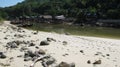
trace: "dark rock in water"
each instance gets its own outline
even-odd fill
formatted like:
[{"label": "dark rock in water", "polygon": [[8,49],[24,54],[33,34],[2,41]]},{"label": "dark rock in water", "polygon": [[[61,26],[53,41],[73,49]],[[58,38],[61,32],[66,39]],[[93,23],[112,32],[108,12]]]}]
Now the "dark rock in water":
[{"label": "dark rock in water", "polygon": [[101,64],[101,60],[98,60],[93,63],[94,64]]},{"label": "dark rock in water", "polygon": [[1,59],[5,59],[7,57],[2,53],[4,52],[0,52],[0,57]]},{"label": "dark rock in water", "polygon": [[49,42],[45,40],[46,41],[41,41],[40,46],[50,45],[49,44]]},{"label": "dark rock in water", "polygon": [[89,64],[91,64],[91,61],[89,60],[86,62]]},{"label": "dark rock in water", "polygon": [[35,44],[34,43],[30,43],[29,46],[35,46]]},{"label": "dark rock in water", "polygon": [[58,66],[59,67],[70,67],[70,65],[69,64],[65,62],[61,62]]}]

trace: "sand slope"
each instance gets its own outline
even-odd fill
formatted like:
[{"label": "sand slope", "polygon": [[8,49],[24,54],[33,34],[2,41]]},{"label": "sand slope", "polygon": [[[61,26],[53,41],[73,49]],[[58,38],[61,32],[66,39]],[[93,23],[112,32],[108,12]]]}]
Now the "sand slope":
[{"label": "sand slope", "polygon": [[[16,49],[14,49],[6,50],[5,45],[9,42],[16,40],[25,41],[30,41],[36,44],[35,46],[27,47],[28,48],[31,50],[35,51],[37,49],[34,47],[38,46],[40,50],[41,49],[45,50],[46,52],[57,60],[56,63],[58,64],[63,61],[69,63],[75,63],[75,67],[120,67],[120,40],[114,39],[99,38],[95,37],[77,36],[70,35],[58,34],[51,32],[53,33],[43,32],[39,31],[38,34],[33,34],[35,31],[24,29],[22,28],[21,30],[25,32],[20,32],[13,28],[17,28],[17,27],[10,24],[9,23],[8,21],[5,21],[3,25],[2,23],[0,26],[0,51],[4,52],[7,57],[6,59],[0,59],[0,64],[11,64],[7,66],[9,67],[29,67],[32,62],[33,61],[27,61],[25,62],[23,57],[16,57],[20,55],[24,56],[24,52],[22,52],[21,53],[20,48],[25,45],[18,46],[20,47]],[[50,45],[44,46],[39,46],[40,42],[44,40],[46,40],[47,37],[53,38],[57,41],[56,42],[54,41],[50,42]],[[101,64],[94,65],[93,63],[97,60],[101,60]],[[35,67],[42,67],[41,63],[39,62],[37,62]],[[24,37],[16,37],[13,35],[21,35]],[[68,43],[65,45],[63,45],[63,43],[64,41]],[[91,63],[89,65],[87,62],[89,59]],[[0,67],[2,67],[2,65],[0,65]],[[6,37],[7,39],[4,38]]]}]

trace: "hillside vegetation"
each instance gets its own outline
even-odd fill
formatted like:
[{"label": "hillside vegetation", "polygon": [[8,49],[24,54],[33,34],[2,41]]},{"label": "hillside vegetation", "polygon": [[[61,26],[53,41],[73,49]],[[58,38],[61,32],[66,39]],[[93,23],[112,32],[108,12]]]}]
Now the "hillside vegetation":
[{"label": "hillside vegetation", "polygon": [[67,17],[75,17],[75,18],[79,17],[79,18],[83,17],[83,18],[87,15],[94,15],[98,18],[111,19],[120,19],[120,0],[26,0],[22,2],[17,4],[18,5],[2,8],[0,8],[0,18],[9,18],[9,17],[13,18],[21,16],[27,16],[25,15],[29,16],[45,14],[54,15],[52,16],[57,15],[65,15]]}]

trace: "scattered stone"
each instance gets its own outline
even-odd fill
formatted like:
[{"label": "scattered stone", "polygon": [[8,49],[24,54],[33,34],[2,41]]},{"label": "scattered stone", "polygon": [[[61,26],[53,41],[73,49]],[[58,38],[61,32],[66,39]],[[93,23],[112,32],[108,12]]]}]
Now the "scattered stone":
[{"label": "scattered stone", "polygon": [[26,57],[28,58],[24,58],[24,61],[29,61],[33,58],[30,57]]},{"label": "scattered stone", "polygon": [[71,63],[70,66],[71,67],[75,67],[75,63]]},{"label": "scattered stone", "polygon": [[106,54],[106,56],[110,56],[110,54]]},{"label": "scattered stone", "polygon": [[11,65],[9,64],[8,64],[0,63],[0,66],[5,67],[7,67]]},{"label": "scattered stone", "polygon": [[21,47],[20,51],[24,51],[29,49],[26,47]]},{"label": "scattered stone", "polygon": [[67,41],[63,41],[63,45],[67,45]]},{"label": "scattered stone", "polygon": [[89,64],[91,64],[91,61],[89,60],[86,62]]},{"label": "scattered stone", "polygon": [[69,64],[65,62],[61,62],[58,66],[59,67],[70,67],[70,65]]},{"label": "scattered stone", "polygon": [[8,48],[17,48],[19,46],[14,42],[8,42],[6,46]]},{"label": "scattered stone", "polygon": [[49,38],[48,36],[47,41],[51,42],[52,41],[56,42],[56,40],[52,38]]},{"label": "scattered stone", "polygon": [[38,52],[37,50],[38,54],[45,54],[47,53],[43,50],[41,48]]},{"label": "scattered stone", "polygon": [[5,59],[6,57],[7,56],[2,53],[4,52],[0,52],[0,57],[1,59]]},{"label": "scattered stone", "polygon": [[94,64],[101,64],[101,60],[98,60],[93,63]]},{"label": "scattered stone", "polygon": [[84,51],[82,50],[79,51],[82,53],[84,53]]},{"label": "scattered stone", "polygon": [[29,46],[35,46],[35,44],[34,43],[30,43]]},{"label": "scattered stone", "polygon": [[6,37],[3,39],[7,40],[9,38]]},{"label": "scattered stone", "polygon": [[18,55],[17,57],[22,57],[22,55]]},{"label": "scattered stone", "polygon": [[37,46],[34,48],[39,49],[39,47]]},{"label": "scattered stone", "polygon": [[52,64],[56,61],[54,58],[50,58],[48,59],[47,59],[46,63],[48,66]]},{"label": "scattered stone", "polygon": [[70,54],[66,53],[62,56],[66,56]]},{"label": "scattered stone", "polygon": [[32,57],[37,56],[30,50],[29,49],[26,53],[25,51],[24,58],[30,57],[34,58]]},{"label": "scattered stone", "polygon": [[50,45],[49,44],[49,42],[45,40],[46,41],[41,41],[40,46]]}]

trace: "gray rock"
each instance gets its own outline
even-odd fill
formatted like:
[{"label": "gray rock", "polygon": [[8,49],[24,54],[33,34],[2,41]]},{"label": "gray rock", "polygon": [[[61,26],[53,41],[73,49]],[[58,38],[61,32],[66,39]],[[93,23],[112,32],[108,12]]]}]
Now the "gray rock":
[{"label": "gray rock", "polygon": [[59,67],[70,67],[70,65],[69,64],[65,62],[61,62],[58,66]]},{"label": "gray rock", "polygon": [[2,53],[4,52],[0,52],[0,57],[1,59],[5,59],[6,57],[7,56]]},{"label": "gray rock", "polygon": [[69,64],[65,62],[61,62],[58,66],[55,67],[75,67],[75,63],[71,63]]},{"label": "gray rock", "polygon": [[49,44],[49,42],[45,40],[46,41],[41,41],[40,46],[50,45]]},{"label": "gray rock", "polygon": [[70,63],[70,67],[75,67],[75,63]]},{"label": "gray rock", "polygon": [[47,41],[51,42],[52,41],[56,42],[56,40],[52,38],[47,37]]},{"label": "gray rock", "polygon": [[35,44],[34,43],[30,43],[29,46],[35,46]]},{"label": "gray rock", "polygon": [[101,60],[98,60],[93,63],[94,64],[101,64]]},{"label": "gray rock", "polygon": [[82,53],[84,53],[84,51],[82,50],[79,51]]},{"label": "gray rock", "polygon": [[46,63],[48,66],[52,64],[56,61],[54,58],[49,58],[46,62]]},{"label": "gray rock", "polygon": [[24,61],[29,61],[33,58],[30,57],[26,57],[25,59],[24,57]]},{"label": "gray rock", "polygon": [[63,45],[67,45],[67,41],[63,41]]},{"label": "gray rock", "polygon": [[91,61],[89,60],[86,62],[89,64],[91,64]]},{"label": "gray rock", "polygon": [[39,48],[38,54],[43,54],[43,55],[47,53],[44,51],[45,50],[40,49]]},{"label": "gray rock", "polygon": [[37,56],[30,50],[29,49],[26,53],[25,51],[24,58],[30,57],[34,58],[32,57]]}]

